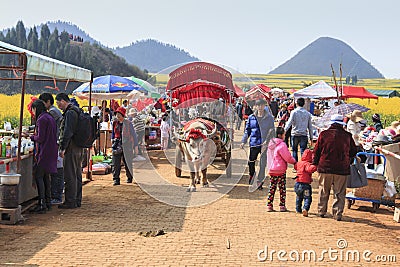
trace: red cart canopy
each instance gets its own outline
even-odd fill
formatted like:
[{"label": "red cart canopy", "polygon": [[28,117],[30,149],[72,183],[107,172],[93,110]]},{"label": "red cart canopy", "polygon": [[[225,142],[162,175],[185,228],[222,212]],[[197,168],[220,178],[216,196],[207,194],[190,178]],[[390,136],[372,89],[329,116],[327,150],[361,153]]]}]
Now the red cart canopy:
[{"label": "red cart canopy", "polygon": [[205,102],[211,102],[217,100],[221,98],[227,101],[233,102],[233,98],[234,92],[231,90],[220,84],[214,83],[207,81],[199,80],[184,85],[180,87],[176,88],[170,93],[172,98],[178,100],[174,104],[174,106],[178,106],[183,108],[191,106],[197,104]]},{"label": "red cart canopy", "polygon": [[169,91],[186,84],[193,82],[197,80],[203,80],[222,85],[229,89],[233,90],[232,76],[230,72],[216,65],[210,63],[202,62],[194,62],[182,66],[178,68],[169,74],[170,79],[169,79],[166,90]]}]

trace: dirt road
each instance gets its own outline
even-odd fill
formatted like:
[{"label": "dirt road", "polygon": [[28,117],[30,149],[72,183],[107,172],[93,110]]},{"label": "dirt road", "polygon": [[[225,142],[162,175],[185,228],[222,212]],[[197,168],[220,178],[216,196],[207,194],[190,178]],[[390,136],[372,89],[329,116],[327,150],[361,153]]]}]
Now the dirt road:
[{"label": "dirt road", "polygon": [[[341,266],[397,266],[400,259],[400,224],[393,221],[393,211],[385,207],[380,208],[377,213],[371,213],[371,203],[356,202],[352,209],[345,209],[343,221],[339,222],[330,218],[320,218],[316,216],[317,196],[317,183],[313,184],[314,192],[311,213],[307,218],[295,213],[295,195],[293,191],[293,173],[288,172],[288,187],[287,204],[289,211],[285,213],[277,212],[267,213],[265,205],[267,189],[249,193],[247,182],[247,172],[234,188],[220,199],[210,204],[193,208],[176,207],[162,203],[143,192],[137,184],[127,184],[122,181],[121,186],[112,186],[112,175],[94,176],[94,180],[84,186],[84,195],[82,207],[74,210],[61,210],[56,208],[44,215],[24,214],[26,221],[14,226],[0,225],[0,266],[190,266],[194,265],[211,266],[285,266],[290,265],[307,266],[311,265],[326,266],[330,265]],[[189,185],[188,173],[184,174],[184,178],[175,178],[173,169],[161,151],[150,151],[149,156],[157,170],[165,177],[176,184],[184,186]],[[218,167],[209,167],[211,181],[222,172]],[[163,229],[165,234],[153,237],[151,235],[161,234]],[[352,259],[359,255],[359,261]],[[126,180],[123,172],[121,180]],[[199,191],[192,194],[203,193]]]}]

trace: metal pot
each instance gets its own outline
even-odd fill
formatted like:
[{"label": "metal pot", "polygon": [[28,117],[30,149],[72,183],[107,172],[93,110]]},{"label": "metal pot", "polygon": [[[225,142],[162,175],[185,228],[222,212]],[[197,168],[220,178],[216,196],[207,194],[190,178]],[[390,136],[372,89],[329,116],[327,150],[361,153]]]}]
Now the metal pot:
[{"label": "metal pot", "polygon": [[15,185],[19,184],[21,174],[9,173],[2,173],[4,174],[0,174],[0,184],[11,185]]}]

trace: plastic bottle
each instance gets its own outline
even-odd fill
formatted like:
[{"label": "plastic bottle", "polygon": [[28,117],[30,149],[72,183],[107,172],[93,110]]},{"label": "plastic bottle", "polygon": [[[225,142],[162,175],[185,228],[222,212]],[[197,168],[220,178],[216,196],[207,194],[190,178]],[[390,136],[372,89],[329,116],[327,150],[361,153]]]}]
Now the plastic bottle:
[{"label": "plastic bottle", "polygon": [[12,154],[12,148],[10,143],[7,143],[6,146],[6,156],[7,158],[11,158]]},{"label": "plastic bottle", "polygon": [[1,153],[1,157],[6,157],[6,140],[7,139],[3,138],[2,145]]}]

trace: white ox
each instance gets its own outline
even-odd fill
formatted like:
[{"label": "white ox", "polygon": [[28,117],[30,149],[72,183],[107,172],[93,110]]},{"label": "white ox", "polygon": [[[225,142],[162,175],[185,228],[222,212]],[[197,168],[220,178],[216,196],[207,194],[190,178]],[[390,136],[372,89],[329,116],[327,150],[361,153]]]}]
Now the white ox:
[{"label": "white ox", "polygon": [[176,176],[181,177],[182,157],[183,154],[190,171],[191,182],[187,191],[192,192],[196,191],[196,183],[200,183],[200,170],[202,174],[201,183],[203,187],[208,187],[207,170],[208,165],[214,160],[216,153],[216,147],[212,138],[215,134],[217,130],[217,124],[201,118],[189,121],[182,131],[178,134],[174,132],[174,138],[176,141]]}]

